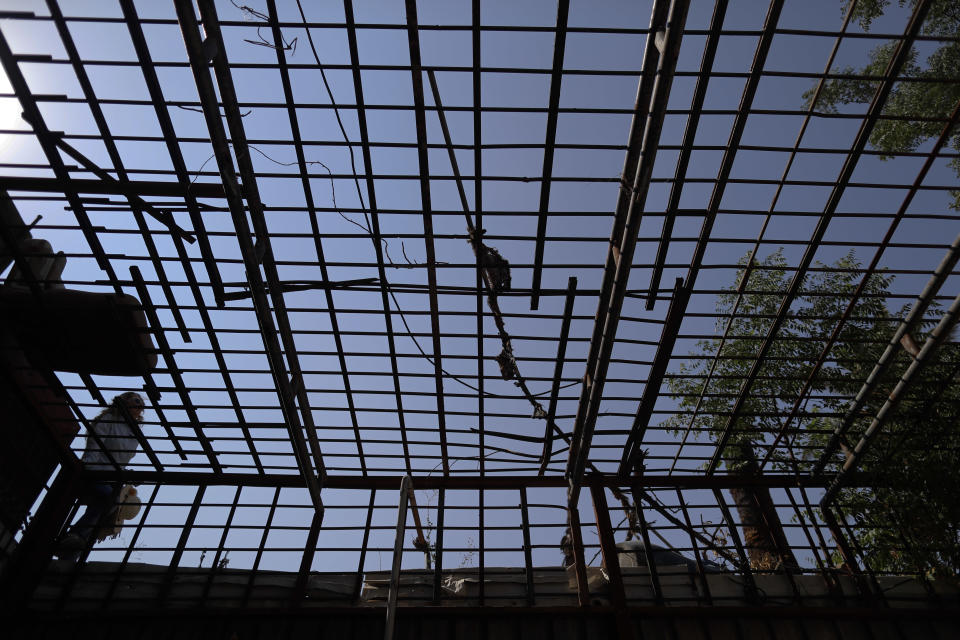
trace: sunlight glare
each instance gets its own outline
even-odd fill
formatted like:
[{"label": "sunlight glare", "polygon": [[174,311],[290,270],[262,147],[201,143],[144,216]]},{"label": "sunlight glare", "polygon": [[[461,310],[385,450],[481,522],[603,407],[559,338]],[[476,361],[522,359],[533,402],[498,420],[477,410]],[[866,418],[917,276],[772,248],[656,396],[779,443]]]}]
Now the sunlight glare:
[{"label": "sunlight glare", "polygon": [[[25,124],[21,117],[21,106],[18,100],[14,97],[2,97],[0,100],[0,131],[13,130],[21,130],[25,128]],[[20,136],[13,134],[0,133],[0,150],[9,152]],[[11,93],[12,90],[2,69],[0,69],[0,92],[5,93]]]}]

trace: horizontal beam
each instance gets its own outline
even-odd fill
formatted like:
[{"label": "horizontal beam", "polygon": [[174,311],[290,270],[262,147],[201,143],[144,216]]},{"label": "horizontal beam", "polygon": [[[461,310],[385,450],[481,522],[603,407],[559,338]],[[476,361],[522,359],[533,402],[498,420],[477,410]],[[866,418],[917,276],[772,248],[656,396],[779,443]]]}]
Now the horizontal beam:
[{"label": "horizontal beam", "polygon": [[[731,475],[675,475],[665,476],[647,475],[642,477],[620,479],[614,476],[585,475],[582,485],[588,487],[593,486],[654,489],[723,489],[735,487],[805,488],[825,488],[833,481],[833,476],[819,477],[784,475],[766,475],[746,477]],[[91,471],[88,476],[97,481],[120,481],[135,484],[195,485],[248,486],[298,488],[306,486],[302,478],[290,470],[289,474],[212,473],[189,471],[180,472],[132,471],[115,472],[107,471]],[[514,489],[538,487],[567,487],[564,476],[516,476],[452,476],[432,475],[412,477],[417,490],[445,489]],[[403,476],[393,475],[362,476],[358,475],[325,476],[324,487],[332,489],[397,489]],[[873,486],[875,477],[865,474],[854,474],[845,480],[846,486]]]},{"label": "horizontal beam", "polygon": [[66,191],[73,191],[81,194],[124,195],[135,199],[144,196],[186,197],[188,193],[195,197],[212,198],[226,198],[222,185],[218,183],[195,183],[186,187],[177,182],[155,181],[144,181],[112,182],[90,179],[72,179],[65,181],[54,178],[19,176],[0,176],[0,184],[9,191],[29,191],[62,193]]},{"label": "horizontal beam", "polygon": [[[872,619],[918,618],[923,619],[952,619],[960,616],[956,608],[908,607],[867,607],[774,605],[756,606],[628,606],[625,611],[632,616],[682,619],[687,617],[724,618],[761,618]],[[155,611],[131,610],[109,610],[109,620],[133,619],[141,623],[152,616],[165,620],[203,620],[225,616],[231,620],[282,617],[304,619],[330,616],[363,617],[377,618],[383,615],[383,607],[333,606],[312,606],[293,613],[289,608],[258,607],[242,608],[213,608]],[[605,617],[614,614],[614,607],[600,605],[588,607],[566,606],[521,606],[499,607],[467,606],[399,606],[399,617],[429,616],[447,617],[454,619],[465,617],[515,616],[560,616]],[[10,618],[11,622],[29,622],[36,629],[35,625],[70,620],[103,620],[104,611],[62,612],[24,613]]]}]

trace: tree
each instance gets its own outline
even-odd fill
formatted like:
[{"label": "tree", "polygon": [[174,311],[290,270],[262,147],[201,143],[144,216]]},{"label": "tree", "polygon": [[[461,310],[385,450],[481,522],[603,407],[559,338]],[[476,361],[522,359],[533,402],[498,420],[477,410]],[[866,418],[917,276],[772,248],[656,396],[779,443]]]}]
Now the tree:
[{"label": "tree", "polygon": [[[944,127],[943,119],[948,118],[960,100],[960,41],[955,40],[960,33],[960,4],[954,0],[933,0],[921,31],[922,35],[955,39],[941,42],[922,64],[918,61],[919,54],[915,46],[901,73],[902,77],[916,78],[921,81],[898,82],[893,88],[883,108],[884,115],[897,116],[904,119],[883,119],[878,121],[869,138],[870,145],[888,158],[898,153],[914,151],[927,140],[939,137]],[[879,81],[863,79],[834,79],[825,83],[815,106],[820,112],[837,113],[839,105],[871,102]],[[867,64],[858,70],[851,66],[835,71],[841,75],[881,76],[895,50],[896,42],[887,42],[871,50]],[[853,16],[865,31],[869,31],[874,20],[882,16],[890,4],[890,0],[860,0],[855,4]],[[960,129],[954,129],[947,146],[960,152]],[[960,209],[960,191],[951,191],[953,209]],[[960,158],[952,158],[949,164],[960,176]],[[899,6],[913,8],[918,0],[898,0]],[[803,95],[809,107],[816,90],[812,88]]]},{"label": "tree", "polygon": [[[952,382],[960,356],[956,345],[947,344],[927,367],[859,464],[862,472],[876,476],[876,487],[842,489],[838,499],[870,566],[879,571],[957,574],[960,563],[960,503],[953,498],[960,493],[960,473],[955,462],[960,442],[956,422],[960,393]],[[811,271],[758,372],[739,417],[733,422],[723,464],[732,472],[751,476],[759,470],[758,456],[765,456],[811,373],[817,359],[864,275],[852,252],[829,267],[818,263]],[[738,306],[735,284],[717,297],[717,337],[700,341],[689,359],[667,383],[681,410],[662,425],[678,434],[690,428],[693,434],[716,440],[728,422],[732,408],[793,275],[779,250],[747,268],[744,258],[737,282],[749,271],[747,283]],[[877,272],[870,277],[821,368],[813,378],[788,435],[770,456],[775,469],[808,473],[853,397],[873,368],[907,308],[891,312],[887,307],[893,277]],[[767,489],[740,489],[732,492],[744,529],[744,537],[755,569],[796,565]],[[863,418],[855,421],[848,435],[856,443],[911,359],[903,351],[863,408]],[[736,304],[736,311],[725,341],[720,339]],[[712,374],[713,356],[720,352]],[[699,411],[692,413],[702,393]],[[830,472],[839,469],[834,460]]]}]

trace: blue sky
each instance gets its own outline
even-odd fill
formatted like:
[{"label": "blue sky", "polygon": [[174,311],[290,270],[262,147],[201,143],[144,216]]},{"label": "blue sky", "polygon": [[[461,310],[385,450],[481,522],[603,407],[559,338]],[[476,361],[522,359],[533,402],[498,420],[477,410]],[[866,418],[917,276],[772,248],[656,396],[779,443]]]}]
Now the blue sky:
[{"label": "blue sky", "polygon": [[[593,178],[552,184],[542,287],[561,290],[572,275],[586,291],[599,288],[624,150],[560,149],[555,153],[554,178]],[[536,70],[530,73],[483,73],[481,104],[505,108],[482,117],[482,143],[543,143],[547,116],[508,110],[547,105],[555,34],[489,30],[482,35],[482,66]],[[358,474],[359,462],[323,292],[309,291],[285,295],[304,369],[315,421],[323,438],[326,464],[337,474]],[[514,266],[513,288],[530,287],[540,185],[535,178],[542,174],[543,149],[484,149],[483,225],[489,236],[524,235],[524,240],[489,240]],[[560,108],[632,108],[645,39],[643,34],[573,34],[566,41],[563,77]],[[239,99],[245,105],[244,129],[256,148],[282,163],[296,161],[286,112],[281,89],[279,72],[237,65],[276,62],[275,50],[243,42],[257,37],[253,25],[224,28]],[[385,441],[364,445],[369,465],[396,475],[404,464],[400,452],[397,414],[385,338],[343,335],[349,375],[352,387],[389,393],[354,393],[362,435]],[[270,423],[254,433],[281,439],[286,436],[251,305],[247,299],[210,312],[215,328],[247,328],[247,334],[219,334],[229,367],[263,373],[229,373],[241,393],[246,421]],[[296,166],[284,168],[254,153],[256,170],[277,175],[258,180],[282,280],[320,280],[313,240],[281,236],[311,231]],[[729,184],[712,237],[739,239],[738,243],[711,242],[696,287],[709,291],[732,284],[734,270],[708,266],[731,264],[751,249],[776,185]],[[117,62],[86,67],[100,100],[149,100],[139,67],[122,63],[136,58],[125,24],[72,22],[70,31],[83,58]],[[184,344],[166,308],[159,312],[202,423],[209,438],[237,437],[236,419],[202,330]],[[376,185],[382,234],[423,232],[416,148],[373,147],[372,162]],[[413,111],[376,107],[413,104],[409,70],[381,69],[361,72],[371,141],[416,143]],[[754,114],[750,116],[731,178],[780,180],[789,153],[749,149],[753,145],[792,147],[803,115]],[[172,180],[149,172],[172,167],[151,105],[103,104],[112,134],[158,136],[150,142],[117,141],[132,180]],[[284,27],[284,38],[298,42],[288,58],[296,101],[319,105],[297,111],[301,133],[306,140],[340,141],[339,131],[301,27]],[[470,31],[421,31],[422,64],[435,67],[445,107],[472,106]],[[425,474],[438,464],[436,416],[417,411],[436,409],[432,377],[407,377],[400,381],[414,467]],[[659,151],[628,288],[646,289],[666,204],[676,161],[677,150]],[[821,211],[844,159],[842,154],[799,153],[787,179],[824,181],[821,186],[787,185],[773,208],[776,213]],[[326,262],[365,262],[372,266],[329,266],[331,280],[377,277],[370,238],[335,238],[360,229],[335,211],[318,213]],[[443,366],[454,375],[476,376],[476,297],[441,294],[439,308],[469,314],[441,317],[441,331],[464,334],[442,339]],[[884,253],[882,267],[932,270],[957,232],[954,219],[905,221],[894,242],[932,244],[929,249],[893,248]],[[540,437],[544,423],[528,418],[530,407],[487,359],[485,381],[484,428]],[[436,235],[438,262],[472,264],[454,181],[437,178],[430,183]],[[767,8],[757,1],[732,2],[723,28],[750,34],[722,36],[714,71],[747,72]],[[157,278],[142,245],[128,212],[90,211],[121,280],[135,264],[150,282]],[[684,38],[668,108],[682,111],[690,105],[713,3],[693,1]],[[624,145],[630,124],[630,113],[560,113],[557,143]],[[808,35],[777,34],[765,70],[820,74],[834,39]],[[448,378],[444,383],[451,456],[477,456],[477,394]],[[17,201],[24,220],[44,215],[36,234],[69,254],[90,253],[81,235],[64,202]],[[650,3],[572,1],[569,26],[646,29]],[[344,28],[311,30],[337,103],[354,103],[350,60]],[[177,135],[199,140],[180,144],[189,171],[205,170],[198,182],[219,181],[202,113],[170,107]],[[363,526],[367,494],[327,489],[325,502],[364,507],[329,511],[320,545],[357,548],[358,534],[335,527]],[[66,57],[52,21],[0,20],[0,28],[15,52]],[[358,33],[360,63],[389,66],[410,63],[405,29],[361,28]],[[849,251],[849,242],[879,240],[888,225],[884,220],[840,217],[832,221],[817,259],[828,263]],[[228,211],[203,213],[224,283],[241,283],[245,279]],[[697,213],[707,204],[715,177],[723,151],[697,148],[692,155],[680,207]],[[485,25],[554,26],[556,2],[483,3],[482,20]],[[839,1],[788,2],[778,23],[783,29],[835,30],[843,20]],[[797,263],[804,247],[784,243],[809,238],[817,218],[774,214],[760,248],[762,256],[782,246],[789,263]],[[341,330],[384,332],[383,314],[343,312],[344,308],[382,309],[378,292],[336,291],[333,295]],[[571,381],[582,376],[597,298],[578,297],[563,376]],[[861,157],[853,182],[902,185],[911,181],[924,159]],[[21,67],[34,93],[83,97],[71,67],[62,64],[22,63]],[[811,78],[764,77],[752,108],[800,110]],[[3,175],[52,175],[32,135],[0,135],[4,162],[42,165],[3,168]],[[703,216],[678,217],[662,288],[685,274]],[[646,312],[641,298],[627,298],[618,337],[656,341],[667,304]],[[860,120],[813,118],[802,140],[801,148],[846,147],[852,140]],[[536,319],[506,319],[513,335],[554,338],[559,332],[563,295],[546,295]],[[49,128],[72,134],[96,134],[94,121],[83,103],[46,103],[41,106]],[[895,213],[905,190],[849,187],[839,211]],[[519,339],[513,342],[525,377],[551,379],[556,341]],[[145,24],[144,29],[155,62],[184,64],[187,56],[176,24]],[[189,67],[161,66],[158,72],[165,98],[189,106],[199,100]],[[648,366],[613,362],[605,395],[640,397]],[[470,3],[419,2],[420,24],[470,25]],[[743,77],[711,78],[705,110],[733,110],[739,105]],[[108,289],[94,260],[72,254],[63,278],[88,291]],[[402,24],[406,19],[401,2],[356,2],[357,23]],[[389,547],[396,500],[394,492],[378,492],[373,546]],[[713,333],[713,319],[695,316],[714,311],[714,295],[694,293],[681,333]],[[487,553],[487,565],[520,564],[518,530],[487,532],[487,544],[516,550]],[[725,145],[734,115],[707,114],[701,119],[695,145]],[[343,146],[307,145],[305,157],[342,176],[351,172]],[[305,491],[283,490],[277,518],[299,527],[310,520]],[[637,402],[605,400],[597,429],[628,429]],[[833,68],[862,64],[877,40],[845,38]],[[409,337],[397,337],[400,372],[433,374]],[[243,442],[214,441],[224,466],[247,472],[252,460]],[[0,73],[0,129],[27,129]],[[485,514],[517,524],[517,492],[487,492],[484,503],[507,508]],[[468,110],[447,113],[454,144],[473,145],[473,121]],[[164,414],[181,436],[193,437],[175,390],[163,394]],[[945,191],[920,191],[909,213],[948,213]],[[332,208],[331,182],[320,165],[309,165],[316,206]],[[62,8],[69,15],[123,16],[114,2],[76,2]],[[440,286],[473,286],[475,270],[468,266],[436,270]],[[295,471],[287,442],[257,443],[265,459]],[[343,22],[343,8],[335,3],[305,3],[309,20]],[[680,145],[687,115],[673,112],[666,119],[660,145]],[[580,387],[562,391],[557,423],[570,430]],[[314,568],[343,569],[355,566],[357,553],[320,553]],[[111,167],[104,145],[96,140],[75,139],[70,142],[104,168]],[[652,361],[655,346],[618,343],[612,357]],[[332,182],[338,206],[360,207],[351,178]],[[139,17],[176,20],[169,3],[136,2]],[[906,13],[896,9],[873,25],[873,33],[902,33]],[[425,269],[388,268],[390,282],[426,285]],[[201,546],[216,546],[220,530],[198,529],[187,564],[199,560]],[[155,412],[148,409],[146,430],[158,452],[170,452]],[[406,321],[429,352],[429,316],[406,313]],[[142,380],[96,377],[106,395],[144,385]],[[428,157],[432,176],[451,176],[446,150],[435,148]],[[182,524],[185,507],[155,508],[152,523]],[[233,529],[226,546],[258,546],[260,531]],[[957,178],[940,158],[925,184],[953,185]],[[518,457],[488,451],[486,470],[516,469]],[[405,312],[429,309],[425,293],[396,294]],[[486,444],[539,454],[537,445],[487,435]],[[300,545],[306,533],[275,530],[267,546]],[[500,298],[506,314],[529,312],[529,295]],[[477,545],[476,528],[446,533],[448,545]],[[898,276],[894,292],[916,293],[927,276]],[[531,490],[530,502],[562,505],[563,491]],[[237,522],[259,527],[267,509],[254,506],[237,514]],[[163,487],[161,499],[187,503],[194,497],[188,488]],[[403,250],[416,263],[426,259],[422,240],[406,239]],[[251,18],[228,2],[217,2],[221,21]],[[476,527],[475,510],[448,515],[448,525]],[[427,110],[428,142],[443,143],[437,115]],[[270,502],[273,490],[244,488],[242,501]],[[475,175],[472,149],[456,154],[462,175]],[[356,113],[340,111],[351,142],[359,141]],[[43,2],[8,2],[7,7],[49,15]],[[475,493],[449,492],[447,504],[477,505]],[[562,510],[534,510],[542,523],[562,524]],[[295,3],[280,1],[280,20],[299,22]],[[556,564],[560,553],[554,547],[536,552],[535,563]],[[98,410],[83,388],[72,391],[90,417]],[[537,531],[541,544],[556,544],[563,527]],[[145,544],[172,544],[170,533],[153,528]],[[221,525],[227,508],[210,506],[201,518]],[[168,279],[184,282],[182,268],[174,261],[164,263]],[[230,503],[234,488],[210,488],[211,499]],[[188,466],[204,468],[205,459],[193,440]],[[599,434],[594,443],[622,447],[624,436]],[[196,305],[187,286],[176,286],[178,304]],[[476,460],[454,463],[453,473],[476,473]],[[293,552],[269,561],[278,568],[297,565]],[[157,235],[161,255],[176,255],[168,237]],[[174,453],[160,453],[165,466],[186,466]],[[485,355],[501,351],[497,338],[484,339]],[[235,551],[230,566],[245,566],[251,555]],[[201,328],[199,313],[183,311],[189,327]],[[695,341],[680,339],[674,354],[687,354]],[[389,240],[390,254],[401,261],[400,240]],[[550,470],[561,473],[566,454],[557,455]],[[471,209],[475,209],[473,181],[465,181]],[[444,564],[456,566],[468,553],[456,552]],[[590,75],[589,70],[623,70],[623,75]],[[662,444],[653,450],[672,457],[676,447]],[[549,390],[548,382],[531,382],[534,394]],[[163,554],[141,553],[142,560],[162,562]],[[156,375],[160,387],[172,387],[168,374]],[[164,299],[160,287],[150,287],[155,304]],[[366,568],[376,569],[381,556],[370,554]],[[957,282],[952,277],[943,291],[952,298]],[[122,548],[130,541],[126,534],[108,546]],[[65,384],[82,386],[76,376],[63,374]],[[657,410],[672,409],[672,400],[661,398]],[[412,551],[406,559],[414,567],[423,558]],[[189,216],[181,210],[176,219],[189,229]],[[863,113],[865,106],[842,108],[841,113]],[[141,453],[131,466],[150,468]],[[403,332],[400,316],[394,311],[394,330]],[[212,292],[204,286],[205,304],[213,306]],[[489,316],[484,331],[496,333]]]}]

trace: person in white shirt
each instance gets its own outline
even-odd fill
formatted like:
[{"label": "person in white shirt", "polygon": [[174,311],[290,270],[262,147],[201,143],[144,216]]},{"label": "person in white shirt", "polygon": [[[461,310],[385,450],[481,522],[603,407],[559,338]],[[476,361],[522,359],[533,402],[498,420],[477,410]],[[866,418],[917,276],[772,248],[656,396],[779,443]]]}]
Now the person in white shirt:
[{"label": "person in white shirt", "polygon": [[[91,423],[90,428],[94,435],[88,435],[84,452],[81,459],[84,467],[89,470],[106,470],[124,467],[136,454],[139,445],[136,430],[143,418],[144,400],[137,392],[124,392],[113,398],[109,407],[103,410]],[[80,500],[87,508],[60,543],[60,557],[69,557],[76,559],[104,515],[116,506],[114,502],[115,486],[107,481],[89,484],[80,495]]]}]

